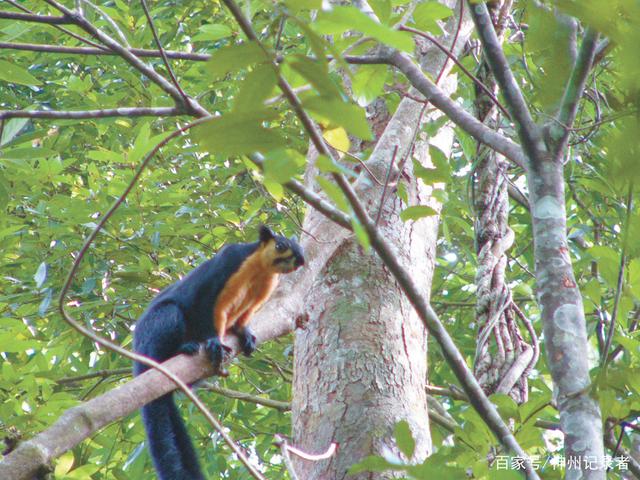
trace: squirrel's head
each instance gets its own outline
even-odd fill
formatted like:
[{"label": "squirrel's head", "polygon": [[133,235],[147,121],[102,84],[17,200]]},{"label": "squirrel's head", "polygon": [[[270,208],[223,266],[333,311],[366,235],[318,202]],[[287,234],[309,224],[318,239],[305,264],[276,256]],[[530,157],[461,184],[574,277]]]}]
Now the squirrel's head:
[{"label": "squirrel's head", "polygon": [[304,265],[304,254],[302,248],[295,237],[289,238],[274,233],[271,229],[264,225],[260,227],[259,241],[262,252],[262,256],[264,263],[278,273],[289,273]]}]

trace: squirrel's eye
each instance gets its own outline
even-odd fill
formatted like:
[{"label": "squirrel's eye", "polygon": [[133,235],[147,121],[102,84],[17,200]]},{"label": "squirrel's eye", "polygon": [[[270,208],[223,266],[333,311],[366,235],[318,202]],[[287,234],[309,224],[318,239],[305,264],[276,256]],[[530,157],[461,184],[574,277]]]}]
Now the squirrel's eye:
[{"label": "squirrel's eye", "polygon": [[285,244],[281,243],[277,243],[275,247],[277,252],[284,252],[286,249],[287,248]]}]

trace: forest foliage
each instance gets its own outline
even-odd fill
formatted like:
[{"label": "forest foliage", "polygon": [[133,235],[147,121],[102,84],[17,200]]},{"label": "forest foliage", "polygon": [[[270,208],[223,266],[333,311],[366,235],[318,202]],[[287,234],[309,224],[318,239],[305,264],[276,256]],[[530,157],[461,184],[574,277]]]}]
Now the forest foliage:
[{"label": "forest foliage", "polygon": [[[151,1],[150,9],[164,49],[212,54],[209,61],[170,59],[181,86],[217,117],[167,145],[149,164],[132,191],[87,251],[65,304],[74,316],[101,335],[130,349],[132,324],[153,296],[227,243],[252,240],[262,222],[288,234],[298,233],[306,207],[284,190],[282,183],[303,175],[309,139],[278,91],[270,55],[279,57],[278,69],[299,93],[304,108],[322,125],[325,139],[339,151],[353,151],[360,161],[368,158],[374,137],[365,107],[378,100],[392,113],[408,88],[406,79],[387,65],[346,65],[340,55],[365,55],[378,43],[411,53],[415,47],[412,35],[392,28],[405,15],[409,0],[369,1],[380,24],[350,5],[319,12],[320,0],[253,1],[244,5],[263,46],[246,41],[227,10],[215,1]],[[129,183],[143,157],[172,130],[192,120],[186,115],[78,119],[4,119],[0,141],[0,376],[0,428],[4,436],[29,438],[54,422],[67,409],[127,381],[130,362],[79,335],[64,322],[58,310],[58,296],[73,261],[88,234]],[[550,5],[599,30],[610,42],[589,78],[571,139],[565,172],[571,257],[583,296],[591,345],[590,356],[603,418],[632,422],[640,409],[640,341],[638,334],[640,287],[640,220],[636,204],[639,150],[640,62],[640,5],[630,0],[606,2],[557,0],[539,9],[534,2],[516,2],[504,50],[535,115],[543,121],[553,110],[569,75],[570,30],[557,21]],[[0,66],[0,105],[3,110],[79,111],[125,107],[173,107],[173,99],[117,56],[4,50]],[[475,353],[474,294],[475,256],[470,172],[475,168],[476,141],[457,128],[455,147],[449,159],[432,147],[435,169],[415,169],[420,182],[447,182],[437,194],[444,204],[432,303],[470,363]],[[137,413],[104,429],[57,460],[55,479],[154,478]],[[285,471],[272,437],[291,430],[287,412],[203,391],[202,397],[236,439],[264,464],[269,478],[284,478]],[[476,478],[487,478],[486,446],[495,442],[491,431],[465,401],[441,399],[458,424],[455,443],[447,442],[450,431],[431,425],[435,454],[421,467],[411,467],[415,479],[438,470],[472,468]],[[221,386],[285,402],[291,399],[292,349],[289,337],[263,345],[252,359],[234,359],[230,377],[216,380]],[[529,401],[519,407],[507,396],[493,398],[503,416],[514,420],[516,437],[524,449],[544,456],[560,446],[558,438],[535,425],[537,419],[557,423],[548,368],[541,359],[530,382]],[[509,220],[517,241],[510,252],[509,278],[518,301],[541,334],[535,288],[530,212],[513,202]],[[95,25],[131,47],[155,49],[154,38],[139,1],[112,0],[99,7],[118,26],[116,30],[100,11],[87,7],[85,14]],[[186,401],[182,405],[208,473],[226,471],[229,479],[250,478],[200,415]],[[76,46],[81,43],[52,26],[0,19],[0,42]],[[407,25],[437,36],[453,11],[433,1],[419,3]],[[458,383],[435,345],[429,347],[429,383],[446,387]],[[620,354],[602,376],[598,360],[603,354],[603,335],[614,310],[617,321],[612,349]],[[338,165],[321,156],[317,166],[322,174],[337,170],[352,178],[359,169],[358,161],[345,154]],[[455,66],[459,81],[453,97],[471,111],[474,95],[474,83]],[[329,179],[317,178],[328,198],[348,213],[348,204]],[[434,214],[429,207],[416,206],[402,212],[406,222]],[[474,47],[460,60],[470,71],[477,67],[478,50]],[[398,444],[410,452],[411,436],[401,424],[397,429]],[[523,172],[514,166],[508,173],[515,187],[524,189]],[[360,468],[389,469],[389,459],[370,459]],[[256,150],[265,155],[263,172],[246,157]],[[20,4],[40,13],[57,14],[31,0]],[[162,58],[146,58],[159,71],[165,73]],[[434,134],[445,122],[426,124],[425,133]],[[545,478],[560,478],[560,472],[548,465]],[[623,435],[622,446],[630,447],[629,436]]]}]

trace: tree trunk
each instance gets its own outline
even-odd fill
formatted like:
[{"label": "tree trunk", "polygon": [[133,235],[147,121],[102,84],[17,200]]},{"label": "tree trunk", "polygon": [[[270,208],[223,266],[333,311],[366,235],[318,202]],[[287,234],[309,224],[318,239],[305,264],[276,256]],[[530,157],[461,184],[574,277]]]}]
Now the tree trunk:
[{"label": "tree trunk", "polygon": [[[315,238],[308,243],[322,250],[329,248],[333,253],[324,256],[324,264],[314,266],[319,273],[304,299],[309,321],[296,333],[292,412],[294,445],[309,453],[323,453],[333,441],[339,444],[338,453],[329,459],[316,462],[295,458],[297,476],[306,480],[345,478],[349,467],[370,455],[379,455],[390,451],[401,457],[393,439],[393,430],[398,421],[407,420],[417,445],[411,461],[422,461],[430,454],[431,444],[425,387],[427,379],[427,344],[424,326],[378,257],[371,252],[364,252],[353,236],[336,236],[335,228],[315,211],[309,211],[303,228]],[[429,139],[417,129],[421,121],[432,121],[436,116],[424,115],[425,105],[405,97],[385,128],[367,164],[374,176],[384,182],[392,161],[391,184],[387,190],[380,215],[379,227],[386,239],[393,245],[402,264],[422,288],[428,299],[434,265],[438,218],[434,216],[404,223],[399,218],[399,213],[409,205],[428,205],[439,211],[439,204],[432,196],[432,188],[413,178],[413,157],[424,166],[430,166],[428,148],[430,143],[449,153],[452,141],[452,130],[445,126],[435,138]],[[373,219],[377,217],[384,188],[371,179],[368,172],[363,171],[354,186]],[[445,56],[435,53],[432,45],[418,45],[423,54],[423,68],[435,77],[442,68]],[[399,198],[395,182],[404,184],[408,195],[408,205]],[[365,473],[348,478],[392,478],[392,473],[376,474]],[[467,21],[455,44],[463,46],[469,30]],[[451,45],[455,21],[451,21],[444,43]],[[448,90],[455,84],[455,79],[443,77],[442,86]]]}]

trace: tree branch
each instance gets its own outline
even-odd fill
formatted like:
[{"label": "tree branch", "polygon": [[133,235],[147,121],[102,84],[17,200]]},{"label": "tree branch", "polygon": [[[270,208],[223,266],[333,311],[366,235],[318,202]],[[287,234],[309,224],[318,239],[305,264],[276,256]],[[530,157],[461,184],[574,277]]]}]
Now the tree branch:
[{"label": "tree branch", "polygon": [[[103,48],[87,47],[72,47],[44,44],[35,44],[15,42],[0,42],[0,49],[8,49],[24,51],[86,55],[120,56],[120,53]],[[367,65],[384,64],[388,63],[386,56],[372,54],[359,56],[355,55],[346,55],[341,58],[350,64],[359,65]],[[163,50],[167,58],[174,59],[204,62],[208,61],[212,55],[205,53],[193,53],[167,50]],[[162,54],[159,50],[135,48],[127,48],[126,50],[137,57],[142,58],[161,58]],[[332,60],[333,56],[327,56],[327,60]],[[279,56],[278,61],[283,60]]]},{"label": "tree branch", "polygon": [[185,115],[186,113],[183,108],[177,107],[124,107],[120,108],[93,110],[72,111],[40,110],[0,110],[0,120],[15,118],[50,119],[71,119],[75,120],[95,118],[122,117],[159,116],[172,116]]},{"label": "tree branch", "polygon": [[575,119],[579,102],[582,97],[586,82],[594,61],[599,34],[594,30],[588,27],[568,83],[564,92],[560,108],[556,117],[557,122],[554,122],[550,127],[551,135],[552,139],[556,140],[553,153],[555,161],[560,161],[566,147],[570,131]]},{"label": "tree branch", "polygon": [[[33,51],[51,53],[73,54],[86,55],[105,55],[114,56],[119,54],[114,51],[91,47],[70,47],[42,44],[16,43],[0,42],[0,49],[9,49],[25,51]],[[210,59],[210,54],[169,51],[165,50],[164,52],[168,58],[173,59],[200,61],[204,62]],[[162,57],[161,52],[157,50],[134,48],[129,48],[128,51],[132,54],[140,58],[151,57]]]},{"label": "tree branch", "polygon": [[511,116],[504,106],[500,102],[489,88],[463,65],[454,54],[447,49],[438,41],[432,36],[425,32],[406,26],[402,26],[398,29],[418,35],[428,40],[440,50],[460,68],[466,76],[472,80],[492,101],[503,113],[507,119],[511,120]]},{"label": "tree branch", "polygon": [[541,131],[534,122],[524,98],[502,49],[501,44],[495,32],[491,18],[485,3],[469,1],[471,13],[477,31],[483,45],[487,61],[506,100],[507,106],[514,120],[524,150],[531,161],[535,161],[538,157],[538,153],[546,149],[542,138]]},{"label": "tree branch", "polygon": [[180,85],[173,71],[163,48],[152,18],[147,6],[145,0],[140,0],[142,6],[157,47],[160,52],[164,65],[168,72],[172,82],[181,95],[184,103],[188,105],[189,103],[189,99]]},{"label": "tree branch", "polygon": [[478,141],[485,144],[500,153],[520,167],[525,168],[527,160],[520,146],[482,123],[455,102],[423,74],[421,70],[408,55],[395,51],[388,58],[388,63],[394,66],[404,74],[412,85],[432,104],[448,116],[458,126]]},{"label": "tree branch", "polygon": [[216,385],[209,382],[203,382],[205,383],[198,386],[207,390],[224,396],[230,398],[248,402],[279,410],[279,411],[286,412],[290,410],[291,406],[290,402],[280,401],[249,394],[244,392],[233,390]]},{"label": "tree branch", "polygon": [[[349,230],[352,230],[351,220],[350,216],[346,214],[332,205],[315,192],[306,188],[303,184],[293,179],[283,184],[285,187],[302,198],[302,200],[321,213],[328,219]],[[258,166],[262,171],[264,168],[264,158],[258,152],[248,156],[252,162]]]},{"label": "tree branch", "polygon": [[[107,51],[106,47],[104,47],[71,31],[64,27],[57,25],[53,25],[53,27],[85,44],[95,47],[104,51]],[[15,0],[5,0],[6,2],[23,11],[29,14],[34,14],[34,12],[25,7],[19,3]]]},{"label": "tree branch", "polygon": [[32,22],[53,25],[60,25],[71,24],[74,22],[65,16],[50,16],[33,14],[12,12],[4,11],[0,11],[0,19],[17,20],[15,21]]}]

